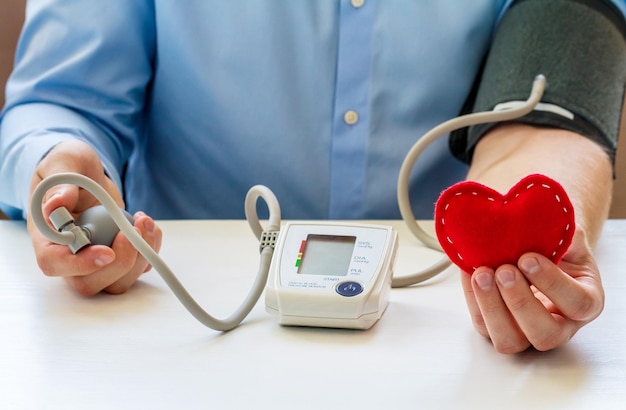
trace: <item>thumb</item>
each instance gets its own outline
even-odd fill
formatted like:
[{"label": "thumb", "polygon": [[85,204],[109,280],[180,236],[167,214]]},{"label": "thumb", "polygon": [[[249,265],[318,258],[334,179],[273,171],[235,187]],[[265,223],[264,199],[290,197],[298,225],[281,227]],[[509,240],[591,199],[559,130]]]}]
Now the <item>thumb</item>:
[{"label": "thumb", "polygon": [[77,209],[79,195],[79,186],[64,184],[62,185],[57,185],[49,189],[46,193],[43,200],[42,205],[43,214],[47,218],[51,212],[60,207],[65,207],[70,212],[75,214],[81,211]]},{"label": "thumb", "polygon": [[[94,180],[101,185],[111,185],[108,191],[116,194],[116,188],[106,177],[100,160],[95,150],[87,144],[78,140],[68,140],[55,145],[39,163],[36,168],[31,181],[31,194],[42,180],[49,176],[63,172],[72,172],[84,175]],[[55,209],[61,206],[65,207],[76,216],[78,214],[97,203],[94,197],[77,186],[68,184],[53,186],[45,194],[42,205],[43,212],[46,217]]]}]

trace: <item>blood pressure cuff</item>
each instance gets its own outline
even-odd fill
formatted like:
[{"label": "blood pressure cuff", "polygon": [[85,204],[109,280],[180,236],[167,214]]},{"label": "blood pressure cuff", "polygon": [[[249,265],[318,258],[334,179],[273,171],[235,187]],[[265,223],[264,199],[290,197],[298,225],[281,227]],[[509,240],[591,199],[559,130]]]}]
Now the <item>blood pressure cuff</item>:
[{"label": "blood pressure cuff", "polygon": [[[608,0],[518,0],[513,3],[503,17],[497,29],[481,75],[476,80],[474,88],[463,109],[463,113],[485,111],[518,104],[528,98],[534,77],[542,73],[547,78],[547,86],[540,105],[533,112],[515,121],[533,125],[561,128],[581,134],[600,144],[614,161],[626,82],[626,20],[618,8]],[[471,162],[474,149],[480,138],[496,125],[491,122],[456,131],[450,135],[450,148],[455,156],[465,162]]]}]

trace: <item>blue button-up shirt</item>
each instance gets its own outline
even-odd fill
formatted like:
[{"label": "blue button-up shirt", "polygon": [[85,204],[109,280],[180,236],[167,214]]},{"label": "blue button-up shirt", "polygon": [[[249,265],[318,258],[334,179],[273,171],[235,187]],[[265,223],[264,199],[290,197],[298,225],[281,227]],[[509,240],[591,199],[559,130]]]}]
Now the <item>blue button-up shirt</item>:
[{"label": "blue button-up shirt", "polygon": [[[0,201],[5,211],[20,215],[27,205],[30,178],[38,161],[55,143],[75,137],[90,142],[98,151],[109,175],[123,189],[129,211],[143,210],[155,218],[242,218],[245,191],[254,184],[268,185],[278,197],[285,218],[305,219],[397,218],[396,181],[403,158],[415,141],[433,126],[459,114],[490,43],[497,22],[507,5],[507,0],[365,1],[199,0],[131,0],[87,1],[48,0],[29,3],[26,24],[19,44],[15,69],[7,86],[7,101],[0,128]],[[417,217],[431,218],[434,203],[441,190],[464,177],[466,166],[452,157],[443,138],[427,150],[415,168],[410,192]]]}]

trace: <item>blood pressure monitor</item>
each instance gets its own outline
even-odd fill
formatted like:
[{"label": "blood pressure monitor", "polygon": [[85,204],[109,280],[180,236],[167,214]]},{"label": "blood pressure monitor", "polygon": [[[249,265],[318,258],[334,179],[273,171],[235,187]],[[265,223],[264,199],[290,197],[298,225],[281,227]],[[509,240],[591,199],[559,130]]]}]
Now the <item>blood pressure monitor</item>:
[{"label": "blood pressure monitor", "polygon": [[388,305],[397,243],[397,233],[389,226],[349,223],[342,224],[322,223],[304,223],[288,222],[281,229],[272,259],[265,295],[266,310],[276,315],[280,324],[287,325],[368,329],[380,318]]},{"label": "blood pressure monitor", "polygon": [[[134,228],[129,218],[107,192],[94,181],[82,175],[71,173],[58,173],[44,179],[32,193],[30,211],[34,224],[47,239],[54,243],[68,246],[74,254],[90,244],[108,245],[117,232],[110,224],[115,224],[148,262],[153,266],[183,305],[201,323],[215,330],[228,331],[237,327],[253,308],[265,290],[266,310],[276,315],[280,324],[289,325],[368,329],[381,317],[388,304],[391,287],[408,286],[431,278],[446,268],[451,262],[445,257],[434,265],[416,274],[393,279],[393,267],[396,254],[397,234],[391,227],[350,223],[281,223],[279,202],[268,187],[254,185],[246,194],[245,207],[246,218],[259,242],[261,252],[257,277],[250,291],[238,309],[224,320],[213,317],[194,300],[167,265]],[[532,111],[541,98],[545,85],[545,78],[539,75],[535,80],[531,94],[527,101],[518,107],[500,111],[473,113],[445,122],[434,128],[417,141],[405,158],[398,179],[398,203],[402,217],[410,231],[430,248],[440,249],[439,243],[419,226],[412,211],[408,193],[411,171],[417,158],[432,141],[457,129],[481,123],[493,123],[515,119]],[[62,207],[49,214],[54,230],[43,214],[41,205],[48,189],[58,184],[74,184],[90,192],[107,211],[90,213],[90,221],[76,221],[70,212]],[[256,200],[263,197],[268,207],[269,217],[265,229],[261,226],[256,210]]]}]

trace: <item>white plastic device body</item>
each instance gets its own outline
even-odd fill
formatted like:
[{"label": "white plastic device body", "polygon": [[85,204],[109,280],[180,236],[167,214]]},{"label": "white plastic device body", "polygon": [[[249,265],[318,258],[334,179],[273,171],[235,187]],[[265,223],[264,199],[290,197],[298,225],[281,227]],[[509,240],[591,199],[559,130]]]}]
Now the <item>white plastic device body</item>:
[{"label": "white plastic device body", "polygon": [[288,222],[281,229],[271,262],[268,282],[265,291],[266,310],[277,316],[279,324],[286,325],[361,329],[367,329],[374,325],[384,312],[389,301],[397,243],[397,232],[390,226],[353,223],[334,223]]}]

